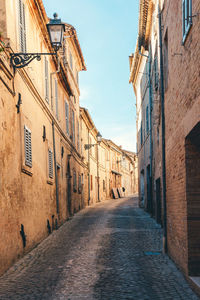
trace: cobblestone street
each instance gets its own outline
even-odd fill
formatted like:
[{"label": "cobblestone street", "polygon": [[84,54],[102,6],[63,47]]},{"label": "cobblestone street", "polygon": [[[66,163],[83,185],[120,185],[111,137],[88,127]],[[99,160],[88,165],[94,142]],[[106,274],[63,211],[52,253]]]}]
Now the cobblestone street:
[{"label": "cobblestone street", "polygon": [[192,291],[183,277],[169,258],[161,253],[162,239],[162,230],[149,215],[137,207],[137,198],[126,198],[118,200],[110,200],[85,209],[75,215],[70,221],[65,223],[59,230],[54,232],[36,248],[17,263],[0,279],[0,300],[11,299],[15,300],[32,299],[61,299],[65,300],[80,299],[148,299],[152,300],[161,299],[169,299],[173,300],[180,299],[191,300],[199,299]]}]

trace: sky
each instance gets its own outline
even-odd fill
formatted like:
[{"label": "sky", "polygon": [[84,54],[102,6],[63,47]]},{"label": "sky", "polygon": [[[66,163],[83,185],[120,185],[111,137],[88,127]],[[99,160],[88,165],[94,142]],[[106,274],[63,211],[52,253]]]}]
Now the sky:
[{"label": "sky", "polygon": [[136,114],[135,97],[132,86],[129,82],[129,55],[135,51],[138,27],[139,0],[43,0],[48,17],[53,18],[53,13],[57,12],[62,21],[70,24],[74,26],[76,30],[86,64],[87,70],[80,72],[79,80],[80,90],[80,106],[84,107],[88,109],[95,125],[104,138],[111,140],[125,149],[131,151],[136,151]]}]

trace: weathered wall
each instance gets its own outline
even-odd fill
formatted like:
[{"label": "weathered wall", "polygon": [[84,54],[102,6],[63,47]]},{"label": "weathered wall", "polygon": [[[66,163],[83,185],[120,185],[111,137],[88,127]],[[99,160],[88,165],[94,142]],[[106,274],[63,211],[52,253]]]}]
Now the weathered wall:
[{"label": "weathered wall", "polygon": [[[165,106],[166,128],[166,149],[167,211],[168,237],[168,243],[169,253],[183,270],[188,274],[188,255],[190,251],[190,246],[188,242],[192,233],[188,229],[188,211],[188,207],[190,200],[186,193],[186,182],[187,178],[186,167],[186,162],[185,139],[199,121],[200,119],[200,79],[199,74],[200,64],[199,57],[200,53],[199,30],[199,17],[192,18],[193,24],[183,45],[182,42],[182,2],[172,1],[169,6],[169,1],[166,0],[162,17],[164,26],[163,39],[168,31],[168,87],[165,91]],[[200,4],[198,0],[192,1],[192,10],[194,14],[200,10]],[[197,204],[196,210],[200,211]],[[195,239],[199,240],[198,234]],[[190,218],[195,216],[190,214]]]}]

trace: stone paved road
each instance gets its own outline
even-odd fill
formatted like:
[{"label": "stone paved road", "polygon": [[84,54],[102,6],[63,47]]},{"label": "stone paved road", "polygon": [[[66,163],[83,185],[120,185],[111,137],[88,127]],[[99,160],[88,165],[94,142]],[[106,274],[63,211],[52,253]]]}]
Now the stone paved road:
[{"label": "stone paved road", "polygon": [[138,208],[136,198],[126,198],[118,200],[110,200],[84,210],[75,215],[73,219],[66,223],[57,231],[52,234],[36,248],[11,268],[0,280],[0,300],[12,299],[14,300],[35,299],[77,300],[86,299],[120,300],[124,299],[143,300],[172,299],[195,300],[199,299],[191,290],[181,274],[169,258],[161,253],[162,238],[161,240],[162,231],[158,225],[142,210]]}]

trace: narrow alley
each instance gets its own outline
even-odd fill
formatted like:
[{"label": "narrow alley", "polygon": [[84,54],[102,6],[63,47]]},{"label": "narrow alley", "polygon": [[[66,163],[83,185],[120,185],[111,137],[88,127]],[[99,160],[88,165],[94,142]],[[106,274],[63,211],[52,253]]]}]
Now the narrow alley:
[{"label": "narrow alley", "polygon": [[190,288],[183,276],[168,257],[162,254],[162,230],[148,214],[138,207],[138,201],[136,197],[104,201],[79,212],[70,220],[53,233],[32,251],[21,259],[0,278],[0,299],[4,300],[9,299],[17,300],[32,299],[63,299],[67,300],[80,299],[147,299],[151,300],[162,299],[169,299],[174,300],[179,299],[192,300],[199,299]]}]

